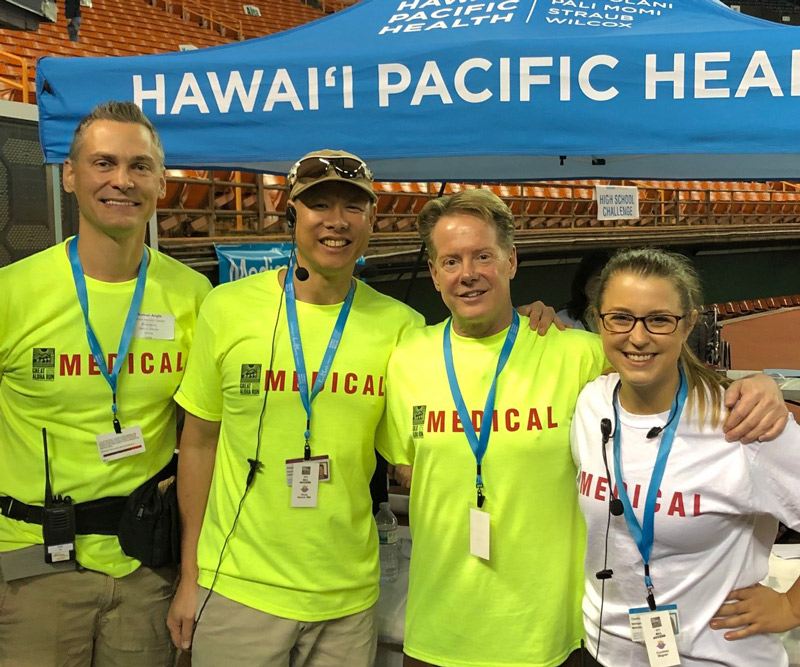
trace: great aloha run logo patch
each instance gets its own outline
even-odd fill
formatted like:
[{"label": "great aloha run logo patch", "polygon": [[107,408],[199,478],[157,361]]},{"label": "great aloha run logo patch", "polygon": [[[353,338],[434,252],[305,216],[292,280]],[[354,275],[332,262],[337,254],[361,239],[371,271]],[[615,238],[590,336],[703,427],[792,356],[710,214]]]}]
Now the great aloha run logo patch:
[{"label": "great aloha run logo patch", "polygon": [[418,406],[413,406],[412,427],[412,432],[413,438],[420,438],[424,437],[425,418],[427,407],[423,404]]},{"label": "great aloha run logo patch", "polygon": [[262,364],[242,364],[240,378],[240,395],[258,395],[260,391],[262,368]]},{"label": "great aloha run logo patch", "polygon": [[56,359],[55,348],[33,348],[32,353],[32,379],[40,381],[54,381],[55,375],[55,363]]}]

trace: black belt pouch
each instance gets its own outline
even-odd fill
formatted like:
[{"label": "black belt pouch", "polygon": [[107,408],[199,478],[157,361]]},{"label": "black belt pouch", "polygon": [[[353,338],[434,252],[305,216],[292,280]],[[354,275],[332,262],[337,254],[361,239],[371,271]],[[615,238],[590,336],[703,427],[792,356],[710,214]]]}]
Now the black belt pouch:
[{"label": "black belt pouch", "polygon": [[161,472],[138,487],[128,497],[118,526],[118,538],[121,549],[127,555],[138,560],[147,567],[156,568],[180,561],[180,525],[175,477],[178,459],[174,456],[172,461]]}]

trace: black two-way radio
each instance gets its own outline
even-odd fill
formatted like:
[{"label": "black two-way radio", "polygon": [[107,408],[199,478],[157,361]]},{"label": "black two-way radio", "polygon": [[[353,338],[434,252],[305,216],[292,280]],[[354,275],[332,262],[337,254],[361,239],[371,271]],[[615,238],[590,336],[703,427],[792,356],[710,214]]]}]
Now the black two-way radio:
[{"label": "black two-way radio", "polygon": [[45,492],[42,528],[45,550],[45,562],[50,563],[66,562],[75,559],[75,540],[76,530],[75,507],[70,497],[58,494],[53,497],[50,479],[49,459],[46,428],[42,428],[45,469]]}]

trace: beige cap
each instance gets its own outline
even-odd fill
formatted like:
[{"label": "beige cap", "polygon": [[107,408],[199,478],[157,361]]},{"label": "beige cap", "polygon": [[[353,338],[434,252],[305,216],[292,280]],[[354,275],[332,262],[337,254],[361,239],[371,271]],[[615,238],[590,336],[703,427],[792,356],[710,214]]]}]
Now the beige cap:
[{"label": "beige cap", "polygon": [[287,177],[287,184],[289,188],[289,199],[293,200],[303,192],[318,184],[331,181],[337,181],[350,184],[366,192],[371,198],[373,202],[377,202],[377,196],[372,187],[373,175],[366,163],[355,155],[341,150],[324,149],[309,153],[299,160],[292,168]]}]

